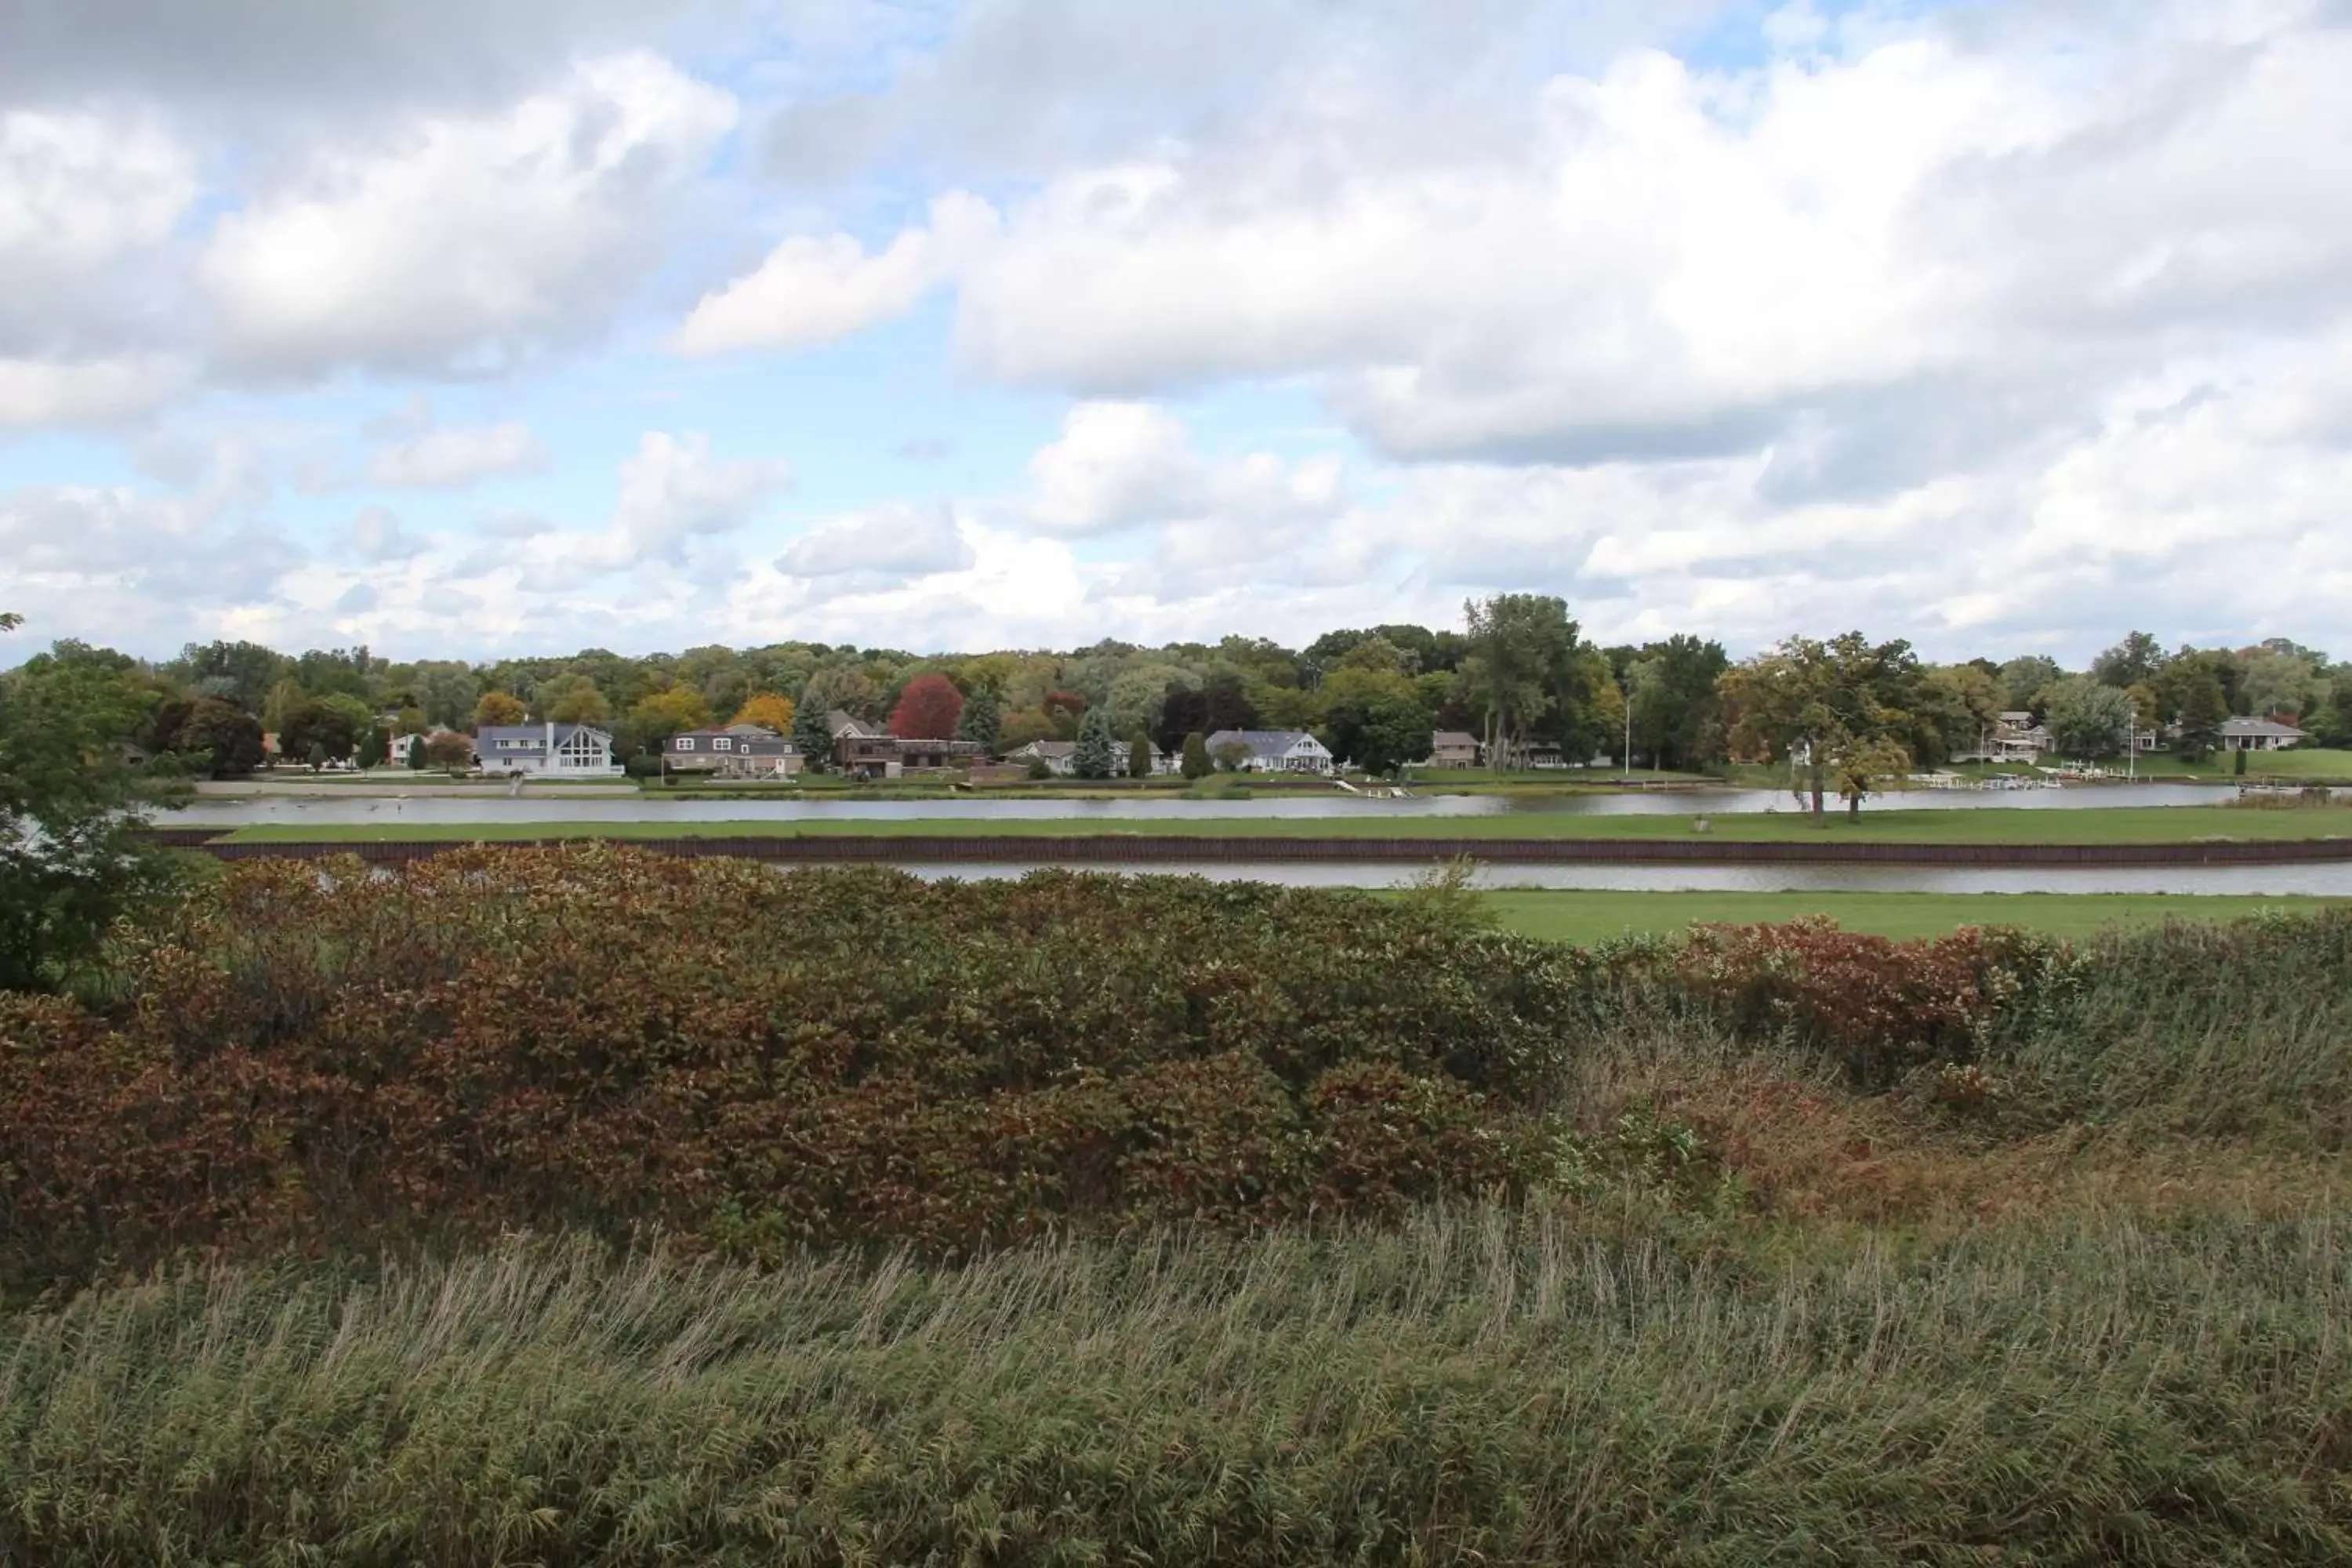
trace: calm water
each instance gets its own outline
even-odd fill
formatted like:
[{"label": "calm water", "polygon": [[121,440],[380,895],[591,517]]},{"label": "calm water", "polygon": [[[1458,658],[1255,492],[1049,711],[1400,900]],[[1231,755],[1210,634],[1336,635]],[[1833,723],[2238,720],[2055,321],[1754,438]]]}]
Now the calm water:
[{"label": "calm water", "polygon": [[[1831,891],[1969,893],[2161,893],[2186,896],[2223,895],[2352,897],[2352,863],[2267,867],[1953,868],[1929,867],[1756,866],[1498,866],[1481,870],[1475,885],[1494,889],[1727,892]],[[1402,865],[1331,863],[1308,865],[1181,864],[1117,867],[1072,865],[1064,868],[1142,875],[1196,875],[1218,881],[1254,880],[1294,887],[1379,889],[1408,885],[1422,868]],[[902,868],[926,879],[994,879],[1022,876],[1041,867],[955,865]]]},{"label": "calm water", "polygon": [[[675,800],[647,795],[591,800],[556,796],[430,798],[292,796],[209,797],[163,816],[168,825],[229,827],[262,824],[343,826],[478,824],[958,819],[1141,820],[1312,818],[1402,818],[1512,816],[1732,815],[1802,810],[1787,792],[1740,790],[1576,795],[1530,798],[1497,796],[1424,796],[1403,800],[1369,799],[1334,791],[1330,795],[1234,800],[1172,799],[839,801],[810,800]],[[1864,809],[2067,809],[2221,804],[2232,797],[2229,789],[2185,784],[2005,791],[1912,791],[1872,798]]]}]

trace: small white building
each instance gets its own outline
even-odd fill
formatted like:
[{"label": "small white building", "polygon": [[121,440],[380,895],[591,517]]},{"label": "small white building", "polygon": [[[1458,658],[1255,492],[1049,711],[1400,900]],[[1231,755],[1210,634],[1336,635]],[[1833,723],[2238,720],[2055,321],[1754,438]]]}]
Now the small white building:
[{"label": "small white building", "polygon": [[478,731],[474,742],[478,763],[485,773],[572,778],[615,777],[625,772],[614,756],[612,734],[592,725],[550,721],[536,725],[485,726]]},{"label": "small white building", "polygon": [[1221,730],[1206,738],[1208,755],[1223,766],[1228,753],[1238,755],[1235,771],[1260,773],[1298,773],[1328,774],[1335,771],[1333,755],[1312,734],[1299,731],[1255,731]]}]

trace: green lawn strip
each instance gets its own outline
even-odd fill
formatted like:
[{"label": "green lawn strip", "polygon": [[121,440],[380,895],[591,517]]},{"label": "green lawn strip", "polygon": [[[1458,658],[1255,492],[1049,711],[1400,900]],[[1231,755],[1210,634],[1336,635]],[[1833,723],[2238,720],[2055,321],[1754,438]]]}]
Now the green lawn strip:
[{"label": "green lawn strip", "polygon": [[[1433,838],[1474,844],[1480,839],[1686,839],[1695,837],[1691,816],[1529,812],[1472,817],[1363,816],[1148,819],[1128,817],[835,819],[428,824],[404,821],[389,810],[382,822],[351,825],[278,823],[240,827],[228,836],[236,842],[489,841],[568,837],[648,838],[763,837],[1054,837],[1106,835],[1289,838]],[[2352,837],[2352,810],[2330,808],[2263,809],[2221,805],[2074,809],[1992,808],[1870,812],[1854,823],[1840,817],[1819,828],[1800,813],[1713,817],[1708,837],[1717,842],[1864,842],[1895,844],[2045,845],[2162,844],[2231,839],[2273,841]]]},{"label": "green lawn strip", "polygon": [[1957,894],[1830,891],[1731,892],[1504,890],[1485,894],[1507,929],[1520,934],[1581,944],[1633,934],[1674,934],[1698,921],[1739,924],[1780,923],[1808,916],[1827,916],[1846,930],[1906,940],[1945,935],[1965,925],[2021,927],[2067,939],[2083,939],[2112,927],[2159,924],[2168,920],[2230,921],[2273,909],[2305,914],[2347,900],[2292,897],[2188,897],[2156,894]]}]

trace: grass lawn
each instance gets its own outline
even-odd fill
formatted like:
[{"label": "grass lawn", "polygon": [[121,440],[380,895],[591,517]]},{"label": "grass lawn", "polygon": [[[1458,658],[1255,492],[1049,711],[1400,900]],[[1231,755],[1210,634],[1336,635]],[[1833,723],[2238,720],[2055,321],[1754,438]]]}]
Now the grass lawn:
[{"label": "grass lawn", "polygon": [[[1361,816],[1159,820],[1116,819],[946,818],[593,823],[257,825],[230,834],[238,842],[362,842],[392,839],[485,841],[562,837],[1059,836],[1116,834],[1159,837],[1439,838],[1474,843],[1484,838],[1687,838],[1693,834],[1693,817],[1529,812],[1475,817]],[[2211,839],[2282,840],[2352,837],[2352,809],[2215,806],[1878,810],[1851,823],[1838,813],[1822,828],[1798,812],[1712,818],[1709,837],[1717,842],[1836,840],[1906,844],[2056,844],[2187,843]]]},{"label": "grass lawn", "polygon": [[2159,924],[2168,920],[2229,921],[2274,908],[2302,914],[2349,900],[2223,896],[2189,898],[2153,894],[1967,894],[1824,892],[1652,892],[1498,890],[1485,895],[1508,931],[1549,940],[1587,943],[1633,933],[1672,934],[1696,922],[1776,923],[1812,915],[1827,916],[1847,930],[1904,939],[1941,936],[1965,925],[2014,925],[2068,939],[2084,938],[2110,927]]}]

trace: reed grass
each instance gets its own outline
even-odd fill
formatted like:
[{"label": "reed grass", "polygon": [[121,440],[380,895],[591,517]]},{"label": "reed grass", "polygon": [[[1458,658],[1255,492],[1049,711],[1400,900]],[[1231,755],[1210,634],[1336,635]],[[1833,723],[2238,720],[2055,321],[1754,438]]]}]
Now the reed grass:
[{"label": "reed grass", "polygon": [[763,1274],[667,1256],[520,1239],[440,1262],[387,1267],[226,1268],[97,1291],[0,1325],[0,1559],[26,1563],[2263,1563],[2352,1561],[2351,1237],[2339,1217],[2149,1226],[2119,1216],[1982,1234],[1928,1249],[1876,1242],[1777,1261],[1599,1228],[1570,1216],[1456,1206],[1382,1234],[1192,1236],[1040,1247],[950,1268],[812,1259]]}]

